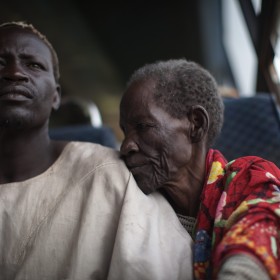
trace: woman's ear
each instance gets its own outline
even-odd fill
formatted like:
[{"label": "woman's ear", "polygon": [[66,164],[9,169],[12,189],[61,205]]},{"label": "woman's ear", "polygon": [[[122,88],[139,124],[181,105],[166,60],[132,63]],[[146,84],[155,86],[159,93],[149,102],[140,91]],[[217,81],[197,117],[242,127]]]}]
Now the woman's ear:
[{"label": "woman's ear", "polygon": [[200,105],[193,105],[195,106],[191,106],[189,113],[189,119],[191,126],[190,134],[191,140],[194,143],[200,142],[204,138],[208,131],[209,127],[209,116],[205,108]]},{"label": "woman's ear", "polygon": [[57,110],[59,108],[61,101],[61,88],[59,84],[56,85],[56,90],[54,94],[53,100],[53,104],[52,106],[53,110]]}]

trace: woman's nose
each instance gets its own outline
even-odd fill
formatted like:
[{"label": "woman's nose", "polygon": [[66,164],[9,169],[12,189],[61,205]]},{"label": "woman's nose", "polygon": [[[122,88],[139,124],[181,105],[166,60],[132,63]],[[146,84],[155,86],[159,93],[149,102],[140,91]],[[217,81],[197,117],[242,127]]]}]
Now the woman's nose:
[{"label": "woman's nose", "polygon": [[126,156],[131,153],[139,151],[139,149],[137,143],[130,137],[125,137],[122,143],[120,148],[120,152],[122,156]]}]

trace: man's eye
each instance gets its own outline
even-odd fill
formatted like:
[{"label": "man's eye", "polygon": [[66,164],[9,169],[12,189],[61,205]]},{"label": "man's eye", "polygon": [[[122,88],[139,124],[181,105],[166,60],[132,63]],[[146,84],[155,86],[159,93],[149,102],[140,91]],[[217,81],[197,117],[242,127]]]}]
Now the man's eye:
[{"label": "man's eye", "polygon": [[39,63],[33,62],[32,63],[28,63],[28,67],[34,69],[42,69],[43,71],[44,67]]}]

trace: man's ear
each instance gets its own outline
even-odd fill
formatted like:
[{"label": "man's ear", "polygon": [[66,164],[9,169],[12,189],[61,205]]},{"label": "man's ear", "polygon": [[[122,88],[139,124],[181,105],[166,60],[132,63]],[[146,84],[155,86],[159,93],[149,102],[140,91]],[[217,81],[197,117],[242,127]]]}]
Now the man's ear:
[{"label": "man's ear", "polygon": [[209,127],[209,116],[206,110],[203,106],[199,105],[193,105],[195,106],[191,106],[189,113],[189,119],[191,126],[190,134],[191,140],[194,143],[200,142],[204,138],[208,131]]},{"label": "man's ear", "polygon": [[52,107],[55,111],[56,110],[59,108],[61,101],[61,87],[58,83],[56,86],[56,90],[53,98],[53,103]]}]

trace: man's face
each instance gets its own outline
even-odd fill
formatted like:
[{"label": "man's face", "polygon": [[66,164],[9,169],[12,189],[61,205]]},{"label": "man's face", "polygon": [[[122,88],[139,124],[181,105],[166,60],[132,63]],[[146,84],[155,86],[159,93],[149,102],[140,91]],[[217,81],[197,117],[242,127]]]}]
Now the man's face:
[{"label": "man's face", "polygon": [[5,126],[23,128],[39,127],[47,124],[51,109],[58,107],[60,99],[59,92],[59,86],[56,82],[54,77],[51,53],[46,44],[35,35],[29,31],[13,27],[0,30],[0,126]]},{"label": "man's face", "polygon": [[187,131],[188,131],[189,121],[185,118],[181,120],[174,118],[157,105],[153,97],[154,84],[150,81],[138,82],[131,85],[125,93],[122,99],[120,107],[120,125],[124,133],[124,139],[121,146],[121,154],[126,164],[132,173],[139,186],[144,193],[148,194],[159,188],[171,185],[177,180],[181,170],[187,166],[191,156],[191,146]]}]

